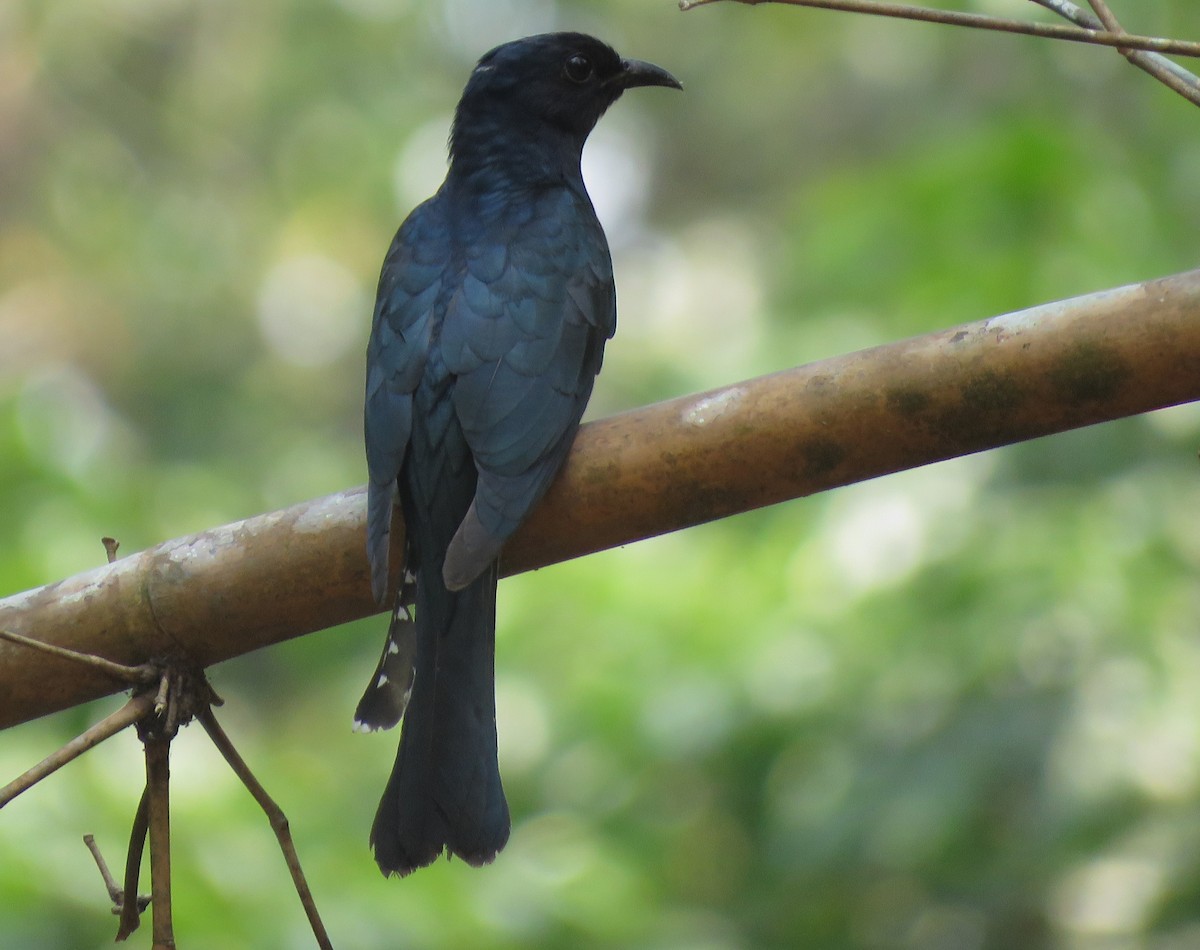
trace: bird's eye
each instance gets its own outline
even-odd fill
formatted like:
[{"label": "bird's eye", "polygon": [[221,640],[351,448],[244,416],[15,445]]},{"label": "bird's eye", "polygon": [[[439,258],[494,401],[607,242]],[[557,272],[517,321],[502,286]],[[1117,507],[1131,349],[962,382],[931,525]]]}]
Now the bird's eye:
[{"label": "bird's eye", "polygon": [[582,54],[574,54],[565,61],[564,68],[564,74],[568,80],[579,85],[587,82],[594,76],[594,68],[590,60]]}]

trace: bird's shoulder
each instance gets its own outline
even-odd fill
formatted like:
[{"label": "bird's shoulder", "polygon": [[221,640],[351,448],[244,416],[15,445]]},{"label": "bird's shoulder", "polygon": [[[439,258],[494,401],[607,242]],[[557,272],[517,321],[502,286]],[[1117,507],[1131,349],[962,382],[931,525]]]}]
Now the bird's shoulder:
[{"label": "bird's shoulder", "polygon": [[446,278],[447,263],[455,244],[452,219],[447,204],[439,193],[415,208],[402,223],[389,247],[382,266],[376,300],[375,321],[400,317],[409,301],[426,296]]},{"label": "bird's shoulder", "polygon": [[451,264],[456,244],[451,220],[440,194],[427,200],[412,211],[399,228],[385,256],[379,279],[368,350],[368,393],[385,385],[395,390],[411,392],[417,385],[435,331],[434,318],[454,276]]}]

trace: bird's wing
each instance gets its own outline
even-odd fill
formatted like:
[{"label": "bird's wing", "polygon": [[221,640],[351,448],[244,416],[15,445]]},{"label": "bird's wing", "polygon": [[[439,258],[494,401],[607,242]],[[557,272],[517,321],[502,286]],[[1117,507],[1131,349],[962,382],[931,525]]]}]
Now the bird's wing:
[{"label": "bird's wing", "polygon": [[440,339],[442,357],[457,379],[452,399],[479,474],[475,498],[447,551],[442,574],[449,589],[463,588],[495,558],[503,544],[545,492],[568,452],[602,362],[604,344],[615,330],[616,312],[611,260],[604,235],[587,199],[566,188],[548,191],[529,203],[499,241],[495,236],[466,249],[466,272],[448,308]]},{"label": "bird's wing", "polygon": [[413,396],[421,378],[429,349],[435,309],[445,279],[450,243],[434,198],[414,210],[400,228],[388,252],[381,273],[368,350],[364,426],[369,477],[368,496],[368,552],[373,593],[377,602],[382,604],[387,587],[390,529],[399,473],[403,465],[412,432]]}]

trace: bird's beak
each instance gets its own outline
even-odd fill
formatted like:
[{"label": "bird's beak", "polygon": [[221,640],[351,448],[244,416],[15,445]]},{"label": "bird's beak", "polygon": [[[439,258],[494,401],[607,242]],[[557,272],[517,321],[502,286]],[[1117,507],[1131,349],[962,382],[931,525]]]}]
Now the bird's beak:
[{"label": "bird's beak", "polygon": [[623,60],[621,70],[614,78],[615,82],[622,90],[636,87],[657,86],[673,88],[682,90],[682,84],[671,74],[657,65],[639,60]]}]

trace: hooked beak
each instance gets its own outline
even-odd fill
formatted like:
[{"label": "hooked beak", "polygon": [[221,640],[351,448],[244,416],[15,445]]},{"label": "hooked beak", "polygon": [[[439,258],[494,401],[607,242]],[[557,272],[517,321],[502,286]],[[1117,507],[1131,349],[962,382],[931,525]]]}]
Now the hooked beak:
[{"label": "hooked beak", "polygon": [[682,90],[682,84],[671,74],[657,65],[639,60],[623,60],[622,69],[614,78],[615,83],[623,90],[637,87],[652,86],[661,86]]}]

